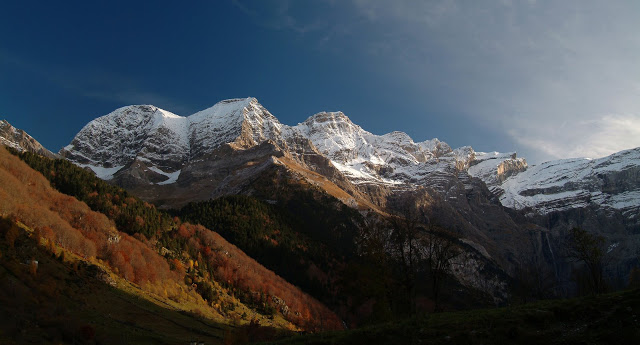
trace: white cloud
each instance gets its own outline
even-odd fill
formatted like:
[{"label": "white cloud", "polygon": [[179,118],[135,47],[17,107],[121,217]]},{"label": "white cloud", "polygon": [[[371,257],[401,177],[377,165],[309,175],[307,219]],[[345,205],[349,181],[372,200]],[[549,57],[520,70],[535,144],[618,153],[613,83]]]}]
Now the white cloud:
[{"label": "white cloud", "polygon": [[[470,2],[459,0],[418,1],[414,0],[352,0],[325,2],[324,12],[313,6],[303,13],[315,14],[331,26],[316,28],[323,40],[327,37],[323,31],[339,29],[354,34],[339,36],[342,46],[333,50],[366,62],[379,82],[405,86],[412,94],[396,95],[424,103],[413,105],[425,113],[414,126],[428,128],[431,121],[449,121],[453,123],[470,123],[478,128],[504,134],[504,145],[495,150],[511,150],[514,143],[518,144],[522,155],[535,161],[573,156],[597,156],[640,145],[636,139],[640,112],[640,28],[640,2],[619,0],[516,1]],[[277,15],[284,27],[298,33],[300,23],[315,22],[302,17],[289,7],[279,7],[286,9]],[[456,118],[435,118],[439,112],[458,114]],[[478,145],[459,137],[462,144]]]},{"label": "white cloud", "polygon": [[[394,37],[372,37],[376,52],[388,52],[386,58],[395,63],[393,73],[404,74],[404,78],[414,83],[416,89],[448,89],[443,96],[458,100],[455,111],[465,113],[463,120],[489,125],[506,134],[505,141],[511,139],[521,146],[522,153],[533,157],[532,161],[577,156],[600,156],[640,145],[640,99],[639,95],[640,71],[640,21],[636,20],[640,2],[613,1],[515,2],[510,1],[473,3],[454,1],[417,2],[400,0],[391,2],[353,0],[360,10],[376,21],[376,25],[386,25]],[[604,116],[602,114],[634,114]]]},{"label": "white cloud", "polygon": [[609,155],[615,152],[640,146],[640,116],[635,115],[607,115],[599,118],[582,121],[557,123],[550,125],[541,124],[537,126],[533,125],[526,129],[509,129],[509,134],[515,141],[531,150],[541,152],[545,155],[552,158],[586,157],[591,158],[597,158]]}]

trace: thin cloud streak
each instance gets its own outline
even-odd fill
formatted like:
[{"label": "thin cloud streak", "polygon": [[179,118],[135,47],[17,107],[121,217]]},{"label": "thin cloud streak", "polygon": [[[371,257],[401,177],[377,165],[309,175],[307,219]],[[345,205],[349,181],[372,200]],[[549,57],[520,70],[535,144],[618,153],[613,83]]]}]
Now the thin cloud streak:
[{"label": "thin cloud streak", "polygon": [[328,23],[322,20],[320,16],[309,18],[304,18],[308,20],[299,19],[293,14],[295,5],[301,5],[289,0],[267,0],[256,2],[237,0],[232,0],[233,5],[260,25],[266,28],[277,30],[290,30],[302,35],[328,29]]},{"label": "thin cloud streak", "polygon": [[161,108],[177,115],[187,116],[195,112],[193,109],[182,105],[169,98],[149,92],[132,89],[125,90],[99,91],[89,91],[82,94],[86,97],[98,100],[103,100],[125,105],[130,105],[147,104],[157,106]]},{"label": "thin cloud streak", "polygon": [[69,91],[79,97],[84,97],[92,99],[112,102],[119,105],[146,104],[151,104],[162,107],[177,114],[190,114],[193,109],[162,95],[146,90],[133,78],[110,72],[83,69],[79,68],[73,69],[18,57],[3,51],[2,58],[16,68],[33,73],[53,84]]}]

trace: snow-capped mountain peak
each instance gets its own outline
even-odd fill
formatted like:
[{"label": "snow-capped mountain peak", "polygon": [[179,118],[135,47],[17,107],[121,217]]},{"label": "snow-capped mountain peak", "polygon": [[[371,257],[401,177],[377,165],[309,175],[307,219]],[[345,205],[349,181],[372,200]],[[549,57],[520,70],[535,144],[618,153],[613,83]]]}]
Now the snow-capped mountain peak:
[{"label": "snow-capped mountain peak", "polygon": [[60,154],[79,165],[91,168],[100,178],[108,179],[114,173],[132,160],[140,153],[141,149],[148,148],[148,144],[155,142],[154,137],[168,134],[179,143],[184,142],[181,137],[185,134],[179,130],[182,126],[182,118],[174,114],[151,105],[133,105],[122,107],[90,122],[79,132],[70,144],[61,150]]},{"label": "snow-capped mountain peak", "polygon": [[[78,164],[90,168],[104,179],[111,179],[117,171],[127,170],[133,182],[138,179],[155,184],[173,184],[185,176],[206,176],[206,173],[189,170],[187,175],[181,175],[193,162],[221,159],[216,152],[225,146],[236,152],[252,149],[268,141],[280,155],[288,154],[302,166],[313,169],[314,162],[320,162],[315,157],[323,156],[321,165],[329,164],[354,185],[376,185],[394,188],[430,187],[446,194],[459,180],[471,187],[471,177],[478,177],[504,205],[513,208],[532,207],[543,213],[574,206],[582,206],[595,202],[617,208],[627,208],[627,204],[640,204],[636,184],[613,196],[611,181],[618,172],[637,171],[640,158],[635,150],[624,151],[604,159],[591,160],[581,159],[554,161],[531,167],[514,153],[476,152],[469,146],[454,149],[437,138],[416,143],[407,133],[396,131],[381,135],[371,133],[354,123],[342,112],[320,112],[295,126],[285,126],[253,97],[221,101],[210,107],[186,117],[149,105],[139,105],[120,108],[87,124],[61,154]],[[247,161],[248,167],[256,161]]]},{"label": "snow-capped mountain peak", "polygon": [[321,112],[312,116],[302,123],[298,124],[295,129],[311,140],[314,144],[323,154],[328,155],[330,159],[340,162],[346,162],[354,158],[358,155],[357,148],[366,147],[371,139],[371,134],[365,131],[360,127],[352,123],[350,119],[341,112]]},{"label": "snow-capped mountain peak", "polygon": [[195,113],[188,117],[190,127],[192,152],[199,153],[206,151],[210,148],[214,148],[226,143],[234,143],[241,147],[248,147],[279,135],[282,127],[279,121],[254,98],[250,97],[242,99],[233,99],[222,101],[207,109]]},{"label": "snow-capped mountain peak", "polygon": [[123,107],[90,122],[79,132],[70,144],[61,150],[61,154],[81,166],[90,168],[102,179],[111,179],[116,172],[135,161],[142,162],[148,170],[167,176],[167,180],[187,162],[211,151],[224,144],[234,144],[239,147],[247,147],[271,138],[279,133],[282,126],[275,117],[259,104],[256,98],[250,98],[224,100],[211,107],[186,117],[178,115],[151,105],[134,105]]}]

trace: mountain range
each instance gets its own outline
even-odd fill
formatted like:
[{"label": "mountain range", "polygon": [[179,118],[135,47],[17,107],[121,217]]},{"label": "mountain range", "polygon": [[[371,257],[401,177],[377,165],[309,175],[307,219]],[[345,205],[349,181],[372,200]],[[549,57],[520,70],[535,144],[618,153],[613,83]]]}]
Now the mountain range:
[{"label": "mountain range", "polygon": [[[376,136],[355,124],[342,112],[320,112],[294,126],[284,125],[254,98],[223,100],[209,108],[184,117],[151,105],[137,105],[120,108],[87,124],[58,155],[74,163],[162,208],[179,208],[190,202],[206,200],[230,194],[264,195],[263,176],[274,173],[327,193],[363,213],[390,214],[398,211],[395,201],[400,195],[410,195],[414,203],[423,205],[429,220],[445,226],[462,238],[475,253],[479,265],[493,265],[513,277],[523,265],[540,265],[551,271],[560,280],[569,280],[571,264],[561,254],[570,228],[577,226],[604,237],[617,264],[608,271],[618,279],[627,279],[630,268],[640,264],[637,253],[640,248],[640,147],[597,159],[564,159],[531,166],[515,153],[477,152],[470,147],[453,148],[438,139],[417,142],[401,131]],[[18,132],[4,121],[0,128],[4,144],[52,156],[23,132]],[[495,290],[503,279],[476,268],[475,272],[458,272],[458,278]],[[493,291],[495,296],[504,293]]]},{"label": "mountain range", "polygon": [[[243,157],[235,164],[223,164],[225,169],[241,176],[226,176],[227,180],[241,181],[251,175],[250,170],[258,170],[266,164],[283,164],[292,163],[327,176],[339,185],[347,181],[360,192],[355,199],[366,198],[378,205],[384,205],[384,200],[365,195],[369,188],[404,189],[419,186],[431,187],[446,195],[452,174],[463,174],[481,179],[504,206],[515,209],[529,208],[539,214],[592,205],[618,210],[632,217],[640,205],[640,189],[637,182],[640,148],[627,150],[599,159],[568,159],[548,162],[531,167],[514,153],[477,153],[470,147],[453,148],[437,139],[416,143],[404,132],[393,132],[383,135],[374,135],[355,124],[341,112],[322,112],[293,127],[282,124],[254,98],[226,100],[187,117],[182,117],[153,106],[127,106],[92,121],[84,127],[60,154],[78,165],[90,168],[101,178],[134,187],[141,185],[157,189],[160,201],[162,186],[182,186],[219,175],[210,164],[230,160],[223,153],[228,150],[236,155],[243,151]],[[226,179],[214,178],[207,191],[211,198],[225,193]],[[200,195],[185,199],[198,199]],[[273,154],[267,159],[267,151]]]}]

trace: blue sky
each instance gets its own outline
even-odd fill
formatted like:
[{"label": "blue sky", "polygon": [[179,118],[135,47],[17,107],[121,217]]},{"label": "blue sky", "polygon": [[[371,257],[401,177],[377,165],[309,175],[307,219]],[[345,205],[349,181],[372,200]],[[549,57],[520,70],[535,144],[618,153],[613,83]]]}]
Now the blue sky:
[{"label": "blue sky", "polygon": [[400,129],[418,141],[437,137],[455,147],[470,145],[479,151],[516,151],[531,162],[580,156],[599,157],[640,144],[640,1],[568,1],[344,0],[293,1],[279,0],[222,0],[218,1],[158,1],[146,3],[131,1],[19,1],[3,4],[0,14],[0,117],[33,135],[53,152],[66,145],[87,122],[126,104],[151,104],[185,116],[227,98],[254,96],[284,124],[295,124],[322,110],[341,110],[363,128],[378,135]]}]

